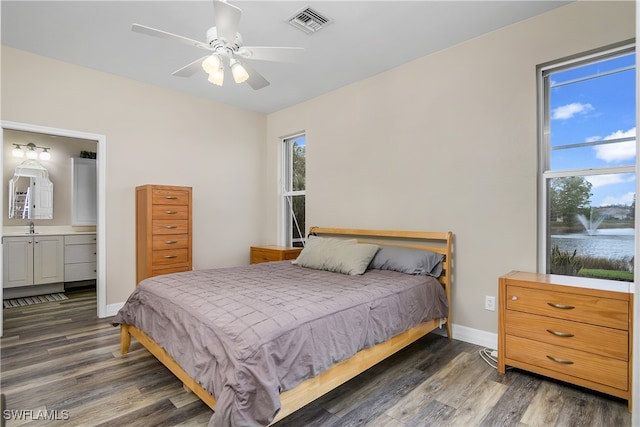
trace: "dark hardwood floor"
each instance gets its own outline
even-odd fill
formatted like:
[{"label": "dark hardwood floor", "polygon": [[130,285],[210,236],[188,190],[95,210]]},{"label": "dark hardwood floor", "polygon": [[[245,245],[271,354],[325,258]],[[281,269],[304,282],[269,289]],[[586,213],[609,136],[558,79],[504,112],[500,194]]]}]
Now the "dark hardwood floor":
[{"label": "dark hardwood floor", "polygon": [[[119,330],[111,325],[108,319],[97,319],[95,291],[69,291],[69,300],[4,310],[4,336],[1,341],[0,387],[5,401],[1,420],[8,426],[32,426],[51,425],[74,426],[206,426],[212,412],[192,394],[183,389],[181,383],[133,339],[130,354],[122,357],[119,352]],[[429,334],[414,344],[278,423],[279,427],[324,426],[631,426],[631,417],[624,401],[514,370],[500,375],[480,358],[478,346]],[[45,417],[58,418],[50,422]]]}]

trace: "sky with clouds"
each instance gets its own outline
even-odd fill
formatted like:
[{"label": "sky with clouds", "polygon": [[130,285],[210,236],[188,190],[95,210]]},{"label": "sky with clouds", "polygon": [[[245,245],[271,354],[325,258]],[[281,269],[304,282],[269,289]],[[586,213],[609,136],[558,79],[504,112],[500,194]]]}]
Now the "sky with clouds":
[{"label": "sky with clouds", "polygon": [[[635,54],[629,54],[592,64],[551,74],[550,107],[550,136],[551,146],[557,148],[551,152],[551,170],[556,171],[605,167],[634,166],[636,161]],[[592,183],[592,207],[616,204],[632,204],[635,191],[635,174],[631,173],[620,174],[594,175],[585,178]]]}]

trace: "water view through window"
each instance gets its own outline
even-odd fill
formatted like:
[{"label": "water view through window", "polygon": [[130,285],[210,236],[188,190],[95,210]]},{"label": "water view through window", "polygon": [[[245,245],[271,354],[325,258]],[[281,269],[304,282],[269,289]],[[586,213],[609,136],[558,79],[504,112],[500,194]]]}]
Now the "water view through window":
[{"label": "water view through window", "polygon": [[636,156],[635,55],[632,48],[578,62],[542,72],[546,97],[545,112],[545,128],[547,132],[543,145],[546,156],[543,174],[547,204],[546,220],[547,271],[551,273],[632,281],[635,250],[635,195],[636,179],[635,170]]}]

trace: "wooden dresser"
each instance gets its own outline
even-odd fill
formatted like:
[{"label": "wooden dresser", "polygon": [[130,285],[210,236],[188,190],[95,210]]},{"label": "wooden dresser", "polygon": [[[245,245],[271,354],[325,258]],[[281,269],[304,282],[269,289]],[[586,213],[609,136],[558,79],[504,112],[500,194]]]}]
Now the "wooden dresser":
[{"label": "wooden dresser", "polygon": [[631,411],[631,394],[632,307],[633,295],[627,292],[628,284],[576,277],[518,272],[512,272],[499,278],[499,307],[498,372],[505,373],[506,366],[512,366],[626,399]]},{"label": "wooden dresser", "polygon": [[146,278],[163,274],[192,270],[192,191],[191,187],[155,185],[144,185],[136,187],[136,249],[137,253],[136,272],[136,284]]},{"label": "wooden dresser", "polygon": [[252,246],[250,249],[250,263],[254,264],[266,262],[288,260],[292,260],[297,258],[302,249],[302,248],[289,247],[272,245],[268,245],[266,246]]}]

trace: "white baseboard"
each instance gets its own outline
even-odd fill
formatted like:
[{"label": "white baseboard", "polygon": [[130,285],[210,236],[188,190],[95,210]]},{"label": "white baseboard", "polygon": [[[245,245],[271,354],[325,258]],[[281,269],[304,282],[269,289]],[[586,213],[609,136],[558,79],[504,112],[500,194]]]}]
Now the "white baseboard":
[{"label": "white baseboard", "polygon": [[106,316],[104,317],[108,317],[115,316],[119,310],[123,307],[125,303],[124,302],[120,302],[120,303],[111,304],[107,305],[106,312]]},{"label": "white baseboard", "polygon": [[[497,349],[497,334],[454,324],[452,326],[453,339],[463,341],[486,348]],[[446,337],[446,329],[440,328],[433,332]]]},{"label": "white baseboard", "polygon": [[498,340],[497,333],[492,333],[481,330],[471,328],[453,324],[453,338],[487,348],[493,349],[497,349],[497,344]]}]

